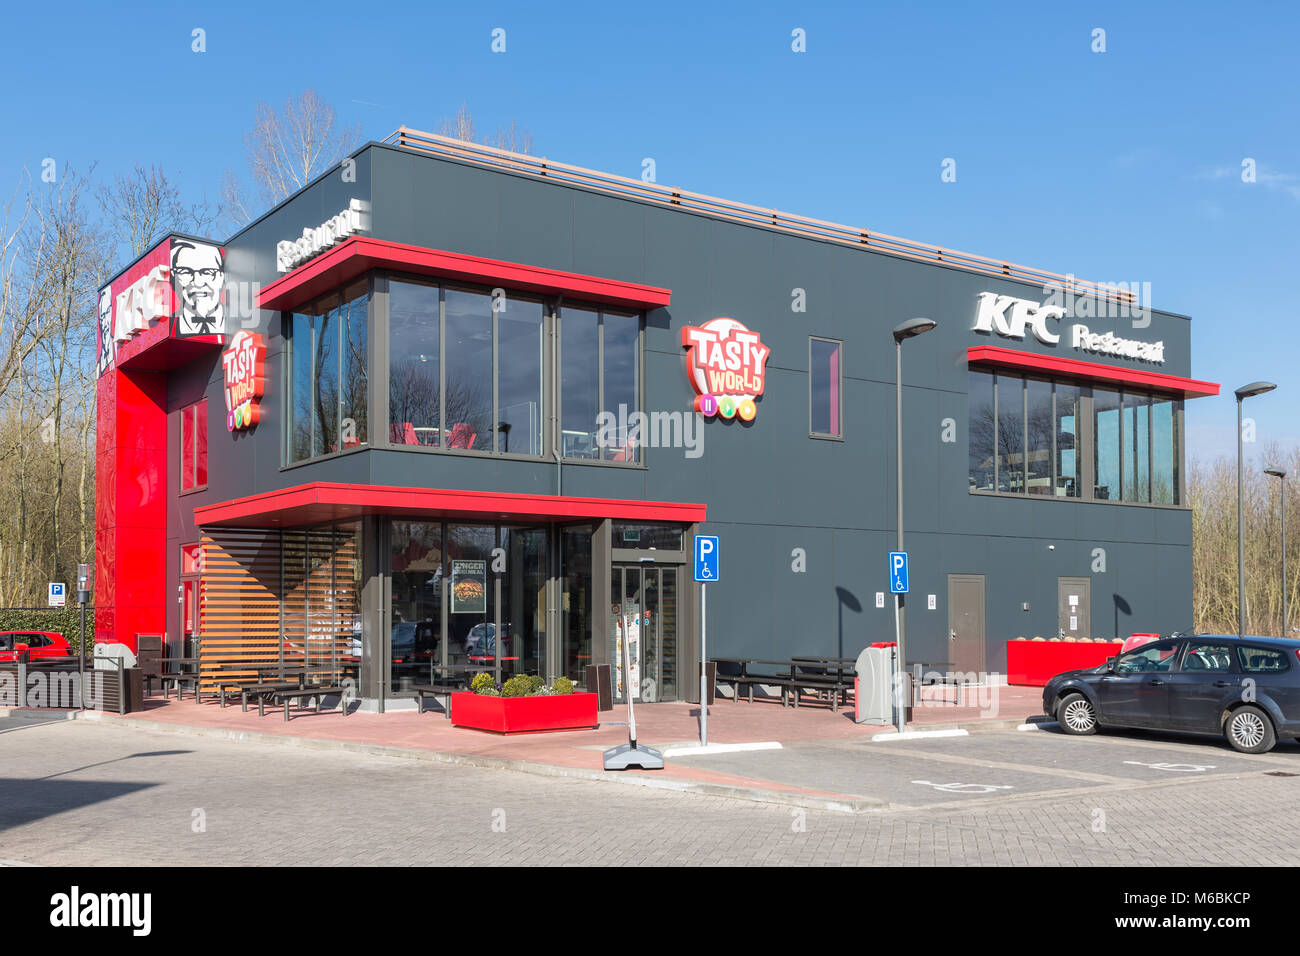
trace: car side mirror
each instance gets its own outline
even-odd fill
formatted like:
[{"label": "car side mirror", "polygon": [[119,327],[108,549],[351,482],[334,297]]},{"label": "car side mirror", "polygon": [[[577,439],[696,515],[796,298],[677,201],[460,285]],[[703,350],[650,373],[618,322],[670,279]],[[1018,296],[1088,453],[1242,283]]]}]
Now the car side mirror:
[{"label": "car side mirror", "polygon": [[1107,673],[1115,673],[1118,657],[1112,657],[1107,659],[1106,666]]}]

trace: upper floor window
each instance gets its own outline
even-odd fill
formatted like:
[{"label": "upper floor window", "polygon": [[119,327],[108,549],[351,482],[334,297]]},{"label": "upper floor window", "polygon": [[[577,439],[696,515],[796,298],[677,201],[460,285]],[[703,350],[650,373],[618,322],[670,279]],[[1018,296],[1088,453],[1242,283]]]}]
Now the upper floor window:
[{"label": "upper floor window", "polygon": [[560,317],[561,393],[561,440],[563,457],[636,463],[640,458],[636,421],[631,417],[640,410],[640,350],[641,316],[636,313],[565,306]]},{"label": "upper floor window", "polygon": [[539,299],[457,287],[394,279],[389,282],[389,431],[392,444],[532,455],[543,454],[543,372],[545,365],[545,317],[543,304]]},{"label": "upper floor window", "polygon": [[287,462],[294,463],[365,445],[368,441],[368,333],[369,329],[368,280],[360,280],[338,293],[333,293],[297,311],[288,318],[288,377]]},{"label": "upper floor window", "polygon": [[969,371],[969,481],[971,490],[1098,500],[1116,500],[1140,503],[1179,504],[1181,450],[1178,432],[1180,399],[1162,395],[974,369]]},{"label": "upper floor window", "polygon": [[203,399],[180,410],[180,490],[185,491],[201,489],[207,485],[208,474],[207,451],[207,399]]},{"label": "upper floor window", "polygon": [[842,342],[810,336],[809,344],[810,436],[825,438],[843,438],[841,421],[842,407]]}]

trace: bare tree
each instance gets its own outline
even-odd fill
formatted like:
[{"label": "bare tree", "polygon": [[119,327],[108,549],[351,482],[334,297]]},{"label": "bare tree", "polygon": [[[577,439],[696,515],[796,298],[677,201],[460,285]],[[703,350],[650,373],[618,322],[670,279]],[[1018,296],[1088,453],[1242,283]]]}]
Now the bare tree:
[{"label": "bare tree", "polygon": [[454,117],[442,119],[437,125],[436,131],[440,135],[469,142],[474,142],[500,149],[518,153],[531,154],[533,145],[532,134],[512,120],[508,127],[499,127],[493,132],[484,136],[480,139],[477,134],[472,116],[466,104],[462,103]]},{"label": "bare tree", "polygon": [[201,235],[216,222],[220,215],[220,207],[210,204],[205,198],[189,206],[182,201],[179,187],[167,177],[160,165],[144,166],[137,164],[129,173],[116,175],[110,183],[102,183],[95,192],[102,215],[124,249],[124,261],[134,260],[148,250],[152,241],[165,232],[187,232]]},{"label": "bare tree", "polygon": [[361,126],[339,126],[334,109],[312,88],[287,99],[279,112],[263,101],[256,107],[254,127],[245,137],[249,170],[254,192],[248,193],[233,172],[228,171],[223,175],[222,198],[228,218],[241,225],[251,220],[258,210],[272,207],[342,160],[358,144]]}]

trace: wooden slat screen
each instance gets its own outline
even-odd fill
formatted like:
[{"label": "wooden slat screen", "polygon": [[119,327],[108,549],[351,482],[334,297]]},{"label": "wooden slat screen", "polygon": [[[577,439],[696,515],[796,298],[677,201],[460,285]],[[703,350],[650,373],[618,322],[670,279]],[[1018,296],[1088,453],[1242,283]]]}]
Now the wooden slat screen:
[{"label": "wooden slat screen", "polygon": [[358,654],[352,641],[360,635],[353,630],[359,614],[358,580],[360,556],[357,539],[348,525],[337,528],[285,531],[283,535],[283,599],[285,655],[312,665],[331,668],[327,674],[316,675],[316,679],[340,681],[349,677],[357,679]]},{"label": "wooden slat screen", "polygon": [[230,663],[277,663],[280,655],[280,577],[281,571],[280,532],[267,530],[215,529],[202,536],[202,564],[200,594],[200,669],[203,690],[215,689],[219,680],[229,683],[248,683],[256,680],[256,671],[221,670],[218,665]]}]

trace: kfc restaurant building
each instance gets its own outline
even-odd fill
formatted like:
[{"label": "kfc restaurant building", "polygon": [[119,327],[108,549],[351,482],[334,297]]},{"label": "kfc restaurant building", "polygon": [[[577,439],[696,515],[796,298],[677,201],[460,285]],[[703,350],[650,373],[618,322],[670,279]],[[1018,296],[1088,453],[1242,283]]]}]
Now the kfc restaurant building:
[{"label": "kfc restaurant building", "polygon": [[921,314],[939,325],[904,348],[910,659],[1002,673],[1008,640],[1020,636],[1103,636],[1186,627],[1191,614],[1191,518],[1184,489],[1184,401],[1219,389],[1191,378],[1189,319],[1141,307],[1131,293],[988,259],[404,130],[367,146],[225,242],[170,235],[101,292],[95,637],[133,645],[139,633],[164,633],[173,652],[198,650],[210,675],[221,662],[300,658],[335,663],[353,677],[367,708],[403,709],[433,663],[489,662],[501,670],[585,679],[586,666],[616,659],[626,610],[635,665],[631,689],[644,700],[698,699],[698,587],[691,583],[690,536],[701,529],[721,536],[721,580],[709,586],[709,656],[856,655],[867,642],[893,638],[885,562],[894,538],[894,325]]}]

